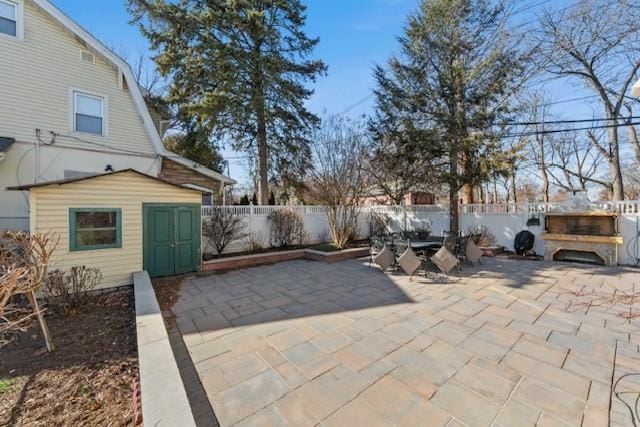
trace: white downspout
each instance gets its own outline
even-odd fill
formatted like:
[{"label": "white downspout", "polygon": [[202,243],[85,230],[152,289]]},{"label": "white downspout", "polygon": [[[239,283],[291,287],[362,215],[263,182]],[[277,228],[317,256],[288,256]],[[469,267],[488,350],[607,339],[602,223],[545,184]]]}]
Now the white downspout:
[{"label": "white downspout", "polygon": [[35,178],[34,183],[37,184],[39,183],[40,161],[40,151],[39,147],[40,133],[40,129],[36,129],[35,150]]}]

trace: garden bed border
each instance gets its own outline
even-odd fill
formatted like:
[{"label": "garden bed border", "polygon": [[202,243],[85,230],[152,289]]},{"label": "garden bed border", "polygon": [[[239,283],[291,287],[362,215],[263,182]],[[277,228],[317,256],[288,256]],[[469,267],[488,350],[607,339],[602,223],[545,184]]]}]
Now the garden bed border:
[{"label": "garden bed border", "polygon": [[287,261],[301,259],[305,259],[324,262],[332,262],[363,257],[369,255],[369,247],[363,247],[361,248],[354,248],[331,252],[327,252],[310,249],[302,249],[256,254],[236,256],[217,259],[202,262],[202,272],[222,271],[272,264]]},{"label": "garden bed border", "polygon": [[168,426],[195,427],[195,421],[171,346],[165,325],[156,296],[147,271],[133,273],[136,316],[136,326],[143,421],[144,425],[155,426]]}]

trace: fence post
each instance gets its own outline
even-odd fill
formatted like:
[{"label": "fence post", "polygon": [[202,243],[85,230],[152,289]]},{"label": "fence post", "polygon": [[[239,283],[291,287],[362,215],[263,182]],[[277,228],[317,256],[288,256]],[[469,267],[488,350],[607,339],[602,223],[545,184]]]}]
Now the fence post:
[{"label": "fence post", "polygon": [[252,202],[253,201],[250,201],[249,206],[249,235],[252,236],[252,221],[254,213],[254,206]]}]

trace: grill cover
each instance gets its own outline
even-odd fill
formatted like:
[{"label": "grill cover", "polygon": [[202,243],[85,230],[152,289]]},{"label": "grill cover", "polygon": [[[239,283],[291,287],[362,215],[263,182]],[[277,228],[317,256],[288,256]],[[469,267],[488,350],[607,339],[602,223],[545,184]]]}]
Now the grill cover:
[{"label": "grill cover", "polygon": [[526,230],[524,230],[515,235],[514,248],[518,255],[524,255],[525,253],[533,248],[535,238],[534,234]]}]

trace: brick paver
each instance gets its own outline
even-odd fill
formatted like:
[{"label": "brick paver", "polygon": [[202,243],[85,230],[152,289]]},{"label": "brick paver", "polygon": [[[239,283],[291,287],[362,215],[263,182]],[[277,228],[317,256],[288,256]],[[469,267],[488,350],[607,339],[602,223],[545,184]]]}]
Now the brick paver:
[{"label": "brick paver", "polygon": [[583,297],[570,292],[631,292],[640,288],[640,276],[636,271],[569,264],[485,259],[483,265],[465,269],[455,276],[431,279],[383,273],[361,261],[344,261],[331,264],[298,261],[185,279],[172,312],[186,349],[176,354],[187,386],[196,397],[191,400],[199,425],[216,425],[206,407],[207,397],[220,425],[316,425],[335,426],[373,425],[493,426],[615,426],[632,425],[628,407],[611,393],[614,381],[621,398],[632,403],[640,391],[640,376],[630,375],[640,372],[640,322],[619,316],[630,306],[610,305],[574,305]]}]

